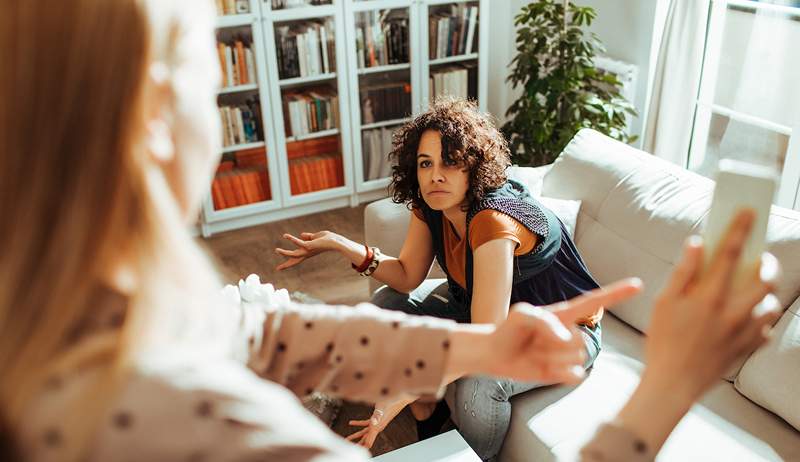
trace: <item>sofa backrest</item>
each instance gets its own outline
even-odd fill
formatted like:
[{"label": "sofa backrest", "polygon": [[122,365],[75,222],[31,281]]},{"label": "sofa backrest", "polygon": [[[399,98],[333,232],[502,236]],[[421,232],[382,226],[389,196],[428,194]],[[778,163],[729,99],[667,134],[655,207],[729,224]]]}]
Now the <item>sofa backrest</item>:
[{"label": "sofa backrest", "polygon": [[[614,314],[643,333],[648,326],[654,297],[663,286],[680,257],[684,240],[691,234],[700,232],[710,207],[714,185],[713,181],[589,129],[579,131],[543,179],[542,196],[581,200],[582,204],[577,224],[575,241],[590,270],[600,283],[608,283],[629,276],[640,276],[646,284],[643,294],[613,310]],[[785,274],[776,294],[786,309],[800,294],[800,213],[780,207],[772,207],[767,238],[769,250],[780,260]]]}]

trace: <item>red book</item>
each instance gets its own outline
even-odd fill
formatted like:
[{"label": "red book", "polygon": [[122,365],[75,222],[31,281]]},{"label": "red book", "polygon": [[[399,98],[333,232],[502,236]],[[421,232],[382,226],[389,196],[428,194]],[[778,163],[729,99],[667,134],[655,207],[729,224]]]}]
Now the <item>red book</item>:
[{"label": "red book", "polygon": [[212,199],[214,206],[214,210],[221,210],[227,208],[222,191],[219,179],[215,178],[212,182],[211,189],[212,195]]},{"label": "red book", "polygon": [[301,193],[305,193],[313,191],[312,187],[313,183],[312,176],[313,174],[311,169],[310,162],[307,158],[299,160],[300,164],[300,169],[301,173],[300,180],[300,185]]},{"label": "red book", "polygon": [[289,163],[290,188],[292,195],[296,195],[300,194],[300,186],[299,181],[300,175],[298,162],[300,162],[296,160]]},{"label": "red book", "polygon": [[230,171],[234,169],[234,162],[229,160],[228,160],[220,162],[217,168],[217,173],[225,172]]},{"label": "red book", "polygon": [[331,187],[328,180],[328,176],[325,172],[325,159],[323,156],[319,156],[311,161],[312,169],[314,173],[314,191],[318,191],[322,189],[327,189]]},{"label": "red book", "polygon": [[222,175],[218,177],[219,182],[226,208],[234,207],[238,205],[235,194],[234,193],[231,175]]},{"label": "red book", "polygon": [[242,181],[242,174],[232,174],[231,177],[231,181],[235,198],[237,205],[244,205],[248,203],[247,197],[245,195],[244,189],[244,185]]},{"label": "red book", "polygon": [[333,184],[332,188],[333,187],[338,187],[343,185],[343,181],[340,181],[340,178],[338,164],[338,156],[332,155],[327,160],[327,170]]},{"label": "red book", "polygon": [[250,180],[250,172],[242,172],[237,175],[238,181],[241,185],[241,189],[243,194],[245,198],[245,203],[248,204],[256,202],[259,200],[257,191],[254,190]]},{"label": "red book", "polygon": [[337,181],[340,186],[342,186],[345,184],[343,168],[343,159],[341,155],[335,156],[336,169]]},{"label": "red book", "polygon": [[266,148],[261,148],[255,148],[238,151],[234,153],[234,157],[236,160],[236,164],[241,168],[267,166]]}]

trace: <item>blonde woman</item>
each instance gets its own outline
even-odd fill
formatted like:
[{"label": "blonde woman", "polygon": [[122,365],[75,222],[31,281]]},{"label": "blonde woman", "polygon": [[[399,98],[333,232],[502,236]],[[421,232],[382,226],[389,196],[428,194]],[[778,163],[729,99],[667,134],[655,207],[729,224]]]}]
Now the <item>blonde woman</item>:
[{"label": "blonde woman", "polygon": [[[628,280],[549,309],[519,305],[499,327],[467,325],[382,311],[368,304],[355,308],[235,304],[218,295],[221,287],[215,272],[186,231],[208,186],[219,145],[215,90],[220,77],[214,54],[212,3],[193,0],[7,0],[0,17],[0,151],[3,163],[0,173],[0,243],[0,460],[188,460],[366,460],[368,452],[339,438],[303,410],[295,396],[315,389],[370,402],[404,395],[435,395],[446,375],[489,374],[530,381],[574,382],[581,377],[584,355],[573,321],[635,294],[641,284]],[[664,298],[690,314],[699,304],[679,291]],[[620,447],[599,435],[592,453],[614,455]],[[769,289],[769,284],[753,283],[751,296]]]}]

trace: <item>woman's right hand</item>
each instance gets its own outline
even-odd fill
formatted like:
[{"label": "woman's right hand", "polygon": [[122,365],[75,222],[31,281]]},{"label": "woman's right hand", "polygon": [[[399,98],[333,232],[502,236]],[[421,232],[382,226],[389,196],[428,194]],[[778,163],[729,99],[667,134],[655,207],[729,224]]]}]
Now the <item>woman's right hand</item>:
[{"label": "woman's right hand", "polygon": [[299,237],[287,233],[282,236],[295,245],[296,249],[290,250],[279,248],[275,249],[276,253],[285,257],[285,261],[277,266],[276,270],[280,271],[294,266],[309,258],[321,253],[332,250],[338,250],[340,241],[342,237],[335,233],[328,231],[322,231],[314,233],[302,232]]}]

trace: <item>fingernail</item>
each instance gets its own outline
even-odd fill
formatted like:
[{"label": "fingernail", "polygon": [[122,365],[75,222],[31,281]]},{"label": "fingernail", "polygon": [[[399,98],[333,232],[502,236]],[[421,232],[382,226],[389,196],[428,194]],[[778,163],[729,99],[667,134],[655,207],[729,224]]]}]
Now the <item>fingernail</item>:
[{"label": "fingernail", "polygon": [[585,375],[585,371],[583,367],[579,366],[575,365],[577,366],[572,366],[570,369],[570,373],[577,377],[578,378],[583,378]]},{"label": "fingernail", "polygon": [[702,245],[703,244],[703,240],[701,236],[699,235],[692,235],[688,237],[686,241],[686,245],[690,247],[698,247]]}]

